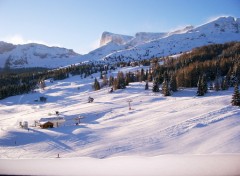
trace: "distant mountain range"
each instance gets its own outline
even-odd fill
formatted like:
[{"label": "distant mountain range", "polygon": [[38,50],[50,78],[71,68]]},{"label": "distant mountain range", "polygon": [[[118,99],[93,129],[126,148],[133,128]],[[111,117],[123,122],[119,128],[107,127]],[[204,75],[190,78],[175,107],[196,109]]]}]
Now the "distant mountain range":
[{"label": "distant mountain range", "polygon": [[50,47],[38,44],[15,45],[3,42],[0,42],[0,68],[14,68],[37,67],[56,68],[58,67],[85,61],[101,61],[108,62],[129,61],[134,60],[147,59],[172,55],[192,50],[193,48],[216,43],[224,43],[234,41],[240,41],[240,18],[228,17],[221,17],[215,20],[197,27],[189,26],[179,30],[171,32],[162,32],[158,33],[138,32],[135,36],[131,36],[109,33],[111,32],[103,32],[100,42],[100,47],[84,55],[77,54],[73,50],[64,48],[54,47]]}]

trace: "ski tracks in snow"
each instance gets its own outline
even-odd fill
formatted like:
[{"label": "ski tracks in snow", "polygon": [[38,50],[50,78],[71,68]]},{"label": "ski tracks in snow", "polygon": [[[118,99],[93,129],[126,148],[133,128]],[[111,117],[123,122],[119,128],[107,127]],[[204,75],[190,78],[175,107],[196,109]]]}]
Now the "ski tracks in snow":
[{"label": "ski tracks in snow", "polygon": [[234,107],[233,107],[230,105],[223,108],[218,109],[207,113],[196,117],[195,118],[187,119],[187,120],[177,124],[169,127],[159,132],[164,134],[167,136],[172,137],[176,137],[181,135],[187,132],[192,129],[204,127],[212,123],[214,123],[224,119],[230,117],[235,114],[239,113],[238,111],[234,111]]}]

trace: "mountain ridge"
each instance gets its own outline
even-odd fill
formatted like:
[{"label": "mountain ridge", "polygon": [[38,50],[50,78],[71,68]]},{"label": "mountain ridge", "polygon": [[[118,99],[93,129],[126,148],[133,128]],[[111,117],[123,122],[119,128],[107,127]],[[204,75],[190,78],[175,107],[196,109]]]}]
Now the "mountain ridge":
[{"label": "mountain ridge", "polygon": [[[156,57],[163,57],[173,55],[192,50],[194,48],[211,44],[218,44],[235,41],[240,41],[240,18],[235,18],[230,16],[228,17],[220,17],[207,23],[194,27],[190,25],[174,31],[154,33],[152,32],[139,32],[135,34],[135,36],[116,34],[109,32],[103,32],[100,42],[100,46],[87,54],[82,55],[78,54],[71,50],[65,48],[49,47],[43,45],[37,44],[14,45],[0,41],[0,67],[3,68],[7,66],[11,68],[38,67],[55,68],[81,62],[103,62],[112,63],[122,61],[129,61],[145,59],[150,59]],[[38,52],[28,49],[34,46]]]},{"label": "mountain ridge", "polygon": [[[73,64],[78,61],[76,58],[82,55],[76,53],[71,49],[62,48],[53,46],[54,47],[51,47],[41,44],[32,43],[19,45],[15,45],[8,43],[4,42],[0,42],[0,67],[5,68],[7,67],[12,68],[38,67],[44,67],[48,68],[49,64],[51,64],[53,69],[54,68],[62,66],[66,64]],[[72,60],[73,62],[70,61]]]}]

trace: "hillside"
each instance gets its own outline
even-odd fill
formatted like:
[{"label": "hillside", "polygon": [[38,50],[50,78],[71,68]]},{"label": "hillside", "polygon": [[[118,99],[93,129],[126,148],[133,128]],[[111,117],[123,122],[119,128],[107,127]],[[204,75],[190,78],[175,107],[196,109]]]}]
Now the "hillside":
[{"label": "hillside", "polygon": [[15,45],[8,44],[4,42],[0,42],[0,68],[8,67],[13,68],[38,67],[54,68],[82,62],[104,62],[105,64],[114,63],[121,61],[128,61],[148,59],[153,58],[173,55],[185,52],[190,51],[194,48],[211,44],[220,44],[235,41],[240,41],[240,22],[239,18],[229,17],[220,17],[220,18],[205,24],[200,25],[196,27],[191,26],[187,26],[180,30],[154,33],[148,32],[139,32],[132,36],[111,33],[109,32],[103,32],[100,42],[99,48],[89,52],[88,54],[82,55],[77,54],[72,50],[54,47],[49,47],[37,44]]},{"label": "hillside", "polygon": [[[133,155],[148,156],[155,156],[165,154],[210,154],[239,153],[239,138],[240,108],[231,106],[232,89],[217,92],[211,91],[203,97],[196,97],[196,88],[192,88],[180,90],[170,97],[165,97],[158,93],[154,93],[150,90],[144,90],[144,83],[131,83],[126,89],[118,90],[108,94],[109,88],[104,88],[98,91],[92,91],[92,87],[93,79],[89,77],[81,80],[78,75],[61,81],[56,81],[52,83],[48,80],[46,90],[39,90],[35,93],[23,94],[25,95],[10,97],[0,101],[0,112],[1,116],[0,123],[0,158],[47,158],[56,157],[58,153],[65,158],[80,157],[84,156],[98,158],[106,158],[116,156],[129,156]],[[51,129],[42,129],[38,127],[33,127],[34,121],[44,117],[48,117],[49,113],[54,113],[57,111],[67,119],[65,126]],[[19,128],[19,121],[28,121],[30,126],[30,131]],[[48,98],[46,103],[34,102],[40,96],[45,96]],[[131,71],[139,69],[139,67],[125,67],[122,71]],[[75,118],[80,116],[84,117],[79,125],[75,125]],[[95,99],[93,103],[86,103],[89,96]],[[127,100],[132,100],[130,111]],[[111,73],[115,75],[118,70]],[[92,76],[98,77],[99,73]]]},{"label": "hillside", "polygon": [[31,43],[33,44],[15,45],[13,45],[8,43],[2,42],[0,42],[0,68],[19,68],[36,67],[55,68],[72,64],[74,64],[81,61],[79,59],[80,55],[74,52],[73,50],[69,49],[62,48],[56,47],[49,47],[44,45]]},{"label": "hillside", "polygon": [[219,44],[232,41],[240,41],[240,20],[232,17],[222,17],[213,21],[199,26],[194,28],[192,27],[186,27],[185,29],[176,31],[176,32],[169,33],[164,37],[136,46],[130,49],[108,54],[104,59],[109,61],[114,60],[126,60],[124,61],[133,60],[139,60],[172,55],[192,50],[194,48],[206,45],[213,44]]}]

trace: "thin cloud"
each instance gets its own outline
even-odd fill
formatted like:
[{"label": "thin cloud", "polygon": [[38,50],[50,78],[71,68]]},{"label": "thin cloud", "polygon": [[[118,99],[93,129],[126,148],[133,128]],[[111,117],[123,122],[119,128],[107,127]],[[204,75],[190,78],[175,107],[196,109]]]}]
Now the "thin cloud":
[{"label": "thin cloud", "polygon": [[208,18],[207,19],[205,23],[208,23],[216,20],[221,17],[228,17],[233,15],[229,15],[223,14],[222,15],[212,16]]},{"label": "thin cloud", "polygon": [[22,36],[18,34],[16,34],[14,35],[5,37],[3,40],[6,42],[8,42],[14,44],[24,44],[33,43],[42,44],[48,46],[52,47],[51,46],[61,47],[61,45],[59,44],[52,44],[44,41],[38,40],[32,40],[26,39]]},{"label": "thin cloud", "polygon": [[170,29],[170,33],[173,32],[179,31],[182,30],[188,26],[193,26],[189,24],[184,24],[186,25],[180,25],[174,28],[172,28]]},{"label": "thin cloud", "polygon": [[83,54],[87,54],[91,51],[96,49],[100,47],[100,39],[101,38],[97,39],[91,42],[90,43],[86,48],[86,46],[82,47],[78,47],[80,48],[77,50],[78,53]]}]

